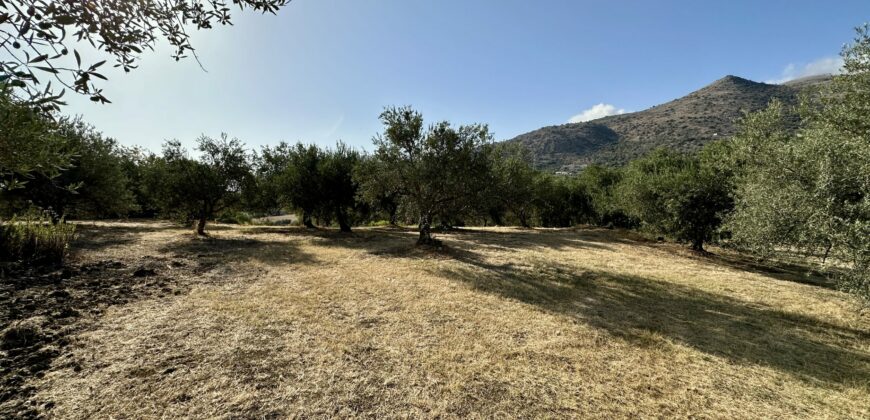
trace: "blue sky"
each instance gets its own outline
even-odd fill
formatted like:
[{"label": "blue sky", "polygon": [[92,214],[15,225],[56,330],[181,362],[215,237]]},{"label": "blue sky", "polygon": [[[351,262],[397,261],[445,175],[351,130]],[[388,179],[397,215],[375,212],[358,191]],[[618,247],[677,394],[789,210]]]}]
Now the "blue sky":
[{"label": "blue sky", "polygon": [[163,140],[176,138],[191,146],[201,133],[215,136],[225,131],[253,147],[285,140],[331,145],[340,139],[356,147],[371,149],[371,137],[381,130],[377,117],[385,105],[413,105],[430,121],[446,119],[455,123],[487,122],[499,141],[544,126],[616,112],[640,110],[682,96],[730,73],[758,81],[771,81],[834,69],[841,46],[853,38],[853,28],[870,18],[868,1],[737,0],[723,1],[628,1],[314,0],[295,0],[276,16],[262,16],[249,12],[236,15],[235,26],[196,33],[193,40],[206,73],[192,60],[175,62],[164,47],[144,56],[139,69],[129,74],[111,73],[104,92],[114,103],[107,105],[92,104],[85,98],[71,98],[65,112],[79,115],[125,145],[141,145],[157,152]]}]

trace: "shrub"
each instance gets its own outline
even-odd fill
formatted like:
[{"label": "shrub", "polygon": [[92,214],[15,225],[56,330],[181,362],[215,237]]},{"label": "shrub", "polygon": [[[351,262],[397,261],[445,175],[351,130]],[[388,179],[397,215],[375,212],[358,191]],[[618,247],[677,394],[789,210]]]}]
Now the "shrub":
[{"label": "shrub", "polygon": [[23,262],[33,264],[59,264],[63,262],[69,244],[75,236],[75,225],[63,223],[52,224],[50,217],[43,213],[35,212],[30,212],[20,217],[14,217],[10,220],[0,224],[0,260]]},{"label": "shrub", "polygon": [[217,222],[221,223],[230,224],[248,225],[253,223],[253,218],[249,213],[242,211],[238,211],[233,210],[229,211],[225,211],[217,218]]}]

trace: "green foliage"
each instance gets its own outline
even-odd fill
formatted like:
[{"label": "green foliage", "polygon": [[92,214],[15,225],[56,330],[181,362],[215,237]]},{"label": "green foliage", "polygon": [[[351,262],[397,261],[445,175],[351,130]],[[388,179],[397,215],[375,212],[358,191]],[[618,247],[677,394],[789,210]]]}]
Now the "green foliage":
[{"label": "green foliage", "polygon": [[300,143],[292,145],[282,142],[276,147],[263,147],[258,168],[262,191],[270,197],[264,200],[277,207],[287,207],[301,210],[303,224],[307,227],[314,227],[312,220],[313,215],[317,211],[322,200],[323,191],[319,174],[319,167],[322,156],[321,150],[314,145],[304,145]]},{"label": "green foliage", "polygon": [[626,168],[619,188],[619,197],[627,214],[640,220],[642,226],[654,232],[671,236],[677,240],[691,242],[693,249],[702,250],[704,242],[710,241],[721,223],[723,215],[732,207],[732,200],[727,186],[720,182],[713,172],[704,168],[696,157],[663,149],[659,149],[649,155],[631,162]]},{"label": "green foliage", "polygon": [[511,212],[516,218],[521,226],[530,227],[535,197],[535,183],[537,172],[531,165],[531,157],[527,150],[517,143],[502,143],[495,146],[490,156],[490,166],[492,180],[487,186],[488,214],[496,225],[503,225],[501,214],[506,210]]},{"label": "green foliage", "polygon": [[146,182],[146,173],[158,158],[152,153],[138,147],[123,147],[119,149],[120,157],[120,167],[123,174],[127,181],[127,188],[132,197],[132,204],[128,212],[128,216],[139,217],[155,217],[158,212],[158,207],[154,197],[150,196]]},{"label": "green foliage", "polygon": [[578,187],[588,195],[592,210],[590,217],[585,218],[582,222],[601,226],[630,228],[635,226],[635,221],[625,214],[616,195],[616,189],[622,179],[622,173],[620,169],[598,165],[591,165],[586,167],[577,175],[576,180]]},{"label": "green foliage", "polygon": [[248,225],[253,223],[253,217],[247,212],[236,210],[231,210],[222,211],[217,217],[216,221],[220,223],[233,224],[244,225]]},{"label": "green foliage", "polygon": [[357,188],[353,174],[361,159],[359,153],[339,141],[335,149],[321,149],[315,145],[306,145],[299,143],[292,145],[283,142],[274,147],[264,147],[258,161],[258,177],[262,200],[266,208],[290,208],[299,210],[302,214],[302,224],[312,229],[315,215],[323,224],[329,224],[333,218],[337,221],[342,231],[350,231],[355,218],[361,209],[356,200]]},{"label": "green foliage", "polygon": [[579,184],[572,177],[542,173],[538,173],[534,180],[534,203],[538,220],[543,227],[568,227],[591,220],[593,213],[593,205],[589,196],[583,185]]},{"label": "green foliage", "polygon": [[[32,104],[48,109],[58,109],[63,93],[54,94],[50,82],[41,89],[41,78],[52,79],[65,87],[89,96],[93,101],[108,102],[94,82],[105,77],[97,71],[106,63],[105,59],[92,63],[83,63],[79,51],[69,48],[85,45],[99,46],[98,53],[116,61],[116,66],[128,72],[135,68],[143,51],[152,50],[161,39],[175,49],[173,57],[178,60],[195,51],[190,43],[189,29],[210,29],[216,24],[226,25],[232,22],[227,0],[200,1],[196,0],[177,0],[169,1],[151,0],[106,2],[7,0],[0,2],[0,23],[4,36],[5,53],[0,64],[0,81],[18,89]],[[232,0],[233,5],[273,14],[290,0]]]},{"label": "green foliage", "polygon": [[362,155],[354,171],[353,178],[357,186],[357,202],[368,205],[373,211],[378,212],[387,217],[387,224],[392,225],[398,224],[398,218],[401,201],[400,186],[396,179],[389,179],[379,178],[380,174],[386,171],[383,161],[374,156]]},{"label": "green foliage", "polygon": [[[476,124],[454,128],[447,122],[440,122],[424,129],[422,114],[408,107],[396,108],[387,108],[380,116],[385,131],[373,140],[377,149],[373,158],[379,161],[374,167],[378,170],[362,181],[363,190],[386,190],[393,189],[399,193],[406,211],[417,216],[420,227],[420,237],[417,244],[436,244],[431,235],[431,226],[436,217],[448,224],[452,224],[454,218],[470,209],[488,180],[489,159],[488,154],[492,139],[487,126]],[[371,186],[366,184],[386,182],[388,187]]]},{"label": "green foliage", "polygon": [[125,216],[135,205],[133,196],[128,187],[128,180],[123,169],[122,151],[114,139],[105,138],[91,126],[78,119],[60,118],[55,123],[57,137],[63,141],[63,151],[71,156],[68,167],[51,176],[41,173],[32,174],[29,180],[19,188],[2,193],[8,201],[12,211],[17,212],[34,205],[44,209],[49,209],[58,215],[79,218],[85,217],[92,218]]},{"label": "green foliage", "polygon": [[354,169],[360,161],[359,153],[339,141],[335,149],[327,149],[321,153],[322,157],[318,163],[318,173],[321,189],[319,207],[321,211],[335,216],[342,232],[351,232],[352,217],[357,208],[356,203],[357,185],[353,178]]},{"label": "green foliage", "polygon": [[804,255],[818,257],[839,278],[844,289],[870,297],[870,276],[867,269],[870,264],[870,123],[867,118],[867,111],[870,107],[870,37],[867,26],[858,28],[856,41],[844,49],[845,74],[836,76],[828,88],[823,90],[818,100],[805,98],[799,110],[803,122],[800,131],[794,136],[782,128],[789,112],[779,103],[774,103],[766,110],[748,115],[742,124],[741,132],[732,142],[731,160],[736,168],[737,198],[736,210],[727,223],[733,233],[735,245],[765,255],[784,250],[796,251]]},{"label": "green foliage", "polygon": [[41,212],[32,210],[19,217],[14,217],[10,220],[0,223],[0,260],[21,262],[29,264],[59,264],[63,262],[69,243],[75,238],[75,225],[64,223],[54,223],[50,217]]},{"label": "green foliage", "polygon": [[144,176],[148,194],[154,198],[158,207],[163,214],[186,222],[197,221],[196,230],[198,234],[204,234],[206,222],[219,212],[231,208],[239,202],[245,188],[251,188],[253,184],[250,158],[241,141],[237,139],[229,139],[225,133],[218,139],[203,136],[198,139],[199,159],[191,158],[177,140],[165,143],[162,157],[153,161],[146,170]]},{"label": "green foliage", "polygon": [[64,139],[58,132],[58,128],[48,116],[28,105],[12,99],[4,89],[0,89],[0,192],[20,188],[26,185],[27,181],[37,176],[51,179],[58,175],[60,171],[69,166],[72,157]]}]

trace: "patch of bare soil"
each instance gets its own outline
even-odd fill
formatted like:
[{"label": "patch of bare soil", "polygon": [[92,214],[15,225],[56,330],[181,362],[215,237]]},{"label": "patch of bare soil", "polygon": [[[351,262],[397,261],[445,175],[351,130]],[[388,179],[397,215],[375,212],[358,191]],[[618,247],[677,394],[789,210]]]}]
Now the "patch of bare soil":
[{"label": "patch of bare soil", "polygon": [[[39,418],[39,411],[52,408],[53,402],[34,399],[34,390],[27,379],[41,378],[56,360],[62,360],[74,334],[85,329],[110,306],[121,305],[142,298],[160,298],[180,294],[192,285],[189,274],[209,268],[193,260],[181,256],[145,255],[134,258],[108,259],[93,261],[71,261],[63,268],[46,268],[6,266],[0,272],[0,418]],[[95,247],[99,244],[87,238],[81,244],[86,248]],[[60,366],[77,369],[72,360],[69,365],[61,362]]]}]

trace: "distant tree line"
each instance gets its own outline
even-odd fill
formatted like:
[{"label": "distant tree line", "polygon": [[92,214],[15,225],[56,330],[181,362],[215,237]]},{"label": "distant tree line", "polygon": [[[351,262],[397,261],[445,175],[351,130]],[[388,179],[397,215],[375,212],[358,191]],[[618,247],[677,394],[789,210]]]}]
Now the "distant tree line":
[{"label": "distant tree line", "polygon": [[[735,137],[711,143],[694,155],[661,148],[622,167],[590,166],[571,176],[536,171],[527,152],[518,146],[494,142],[486,124],[453,125],[448,122],[425,123],[422,114],[409,107],[387,107],[380,116],[384,130],[374,138],[375,151],[365,154],[339,142],[334,148],[284,143],[251,151],[239,139],[200,137],[192,154],[177,141],[167,142],[160,154],[121,146],[78,119],[47,117],[44,112],[6,94],[0,97],[0,214],[7,218],[36,209],[49,215],[50,223],[62,223],[63,218],[164,217],[191,224],[199,235],[205,234],[208,220],[245,222],[252,216],[297,212],[304,227],[337,225],[343,233],[365,224],[417,225],[419,246],[437,245],[436,232],[466,225],[507,225],[551,227],[586,225],[635,229],[686,244],[698,252],[711,241],[764,257],[790,253],[815,258],[848,290],[870,297],[870,133],[870,37],[867,26],[858,29],[856,41],[844,49],[845,72],[793,109],[775,101],[765,110],[745,116]],[[797,114],[802,122],[797,133],[789,125]]]}]

